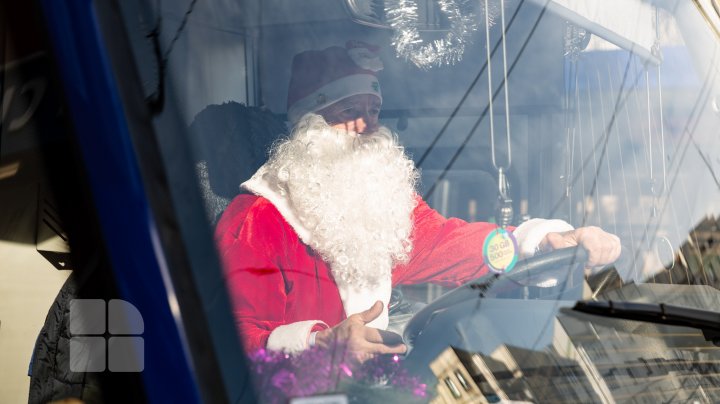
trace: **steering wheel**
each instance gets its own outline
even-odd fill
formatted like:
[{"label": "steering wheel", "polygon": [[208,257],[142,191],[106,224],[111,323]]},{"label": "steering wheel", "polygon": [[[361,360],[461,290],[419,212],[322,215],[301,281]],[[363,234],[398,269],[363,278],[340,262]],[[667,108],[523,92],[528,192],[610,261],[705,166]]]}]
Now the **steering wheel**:
[{"label": "steering wheel", "polygon": [[[404,341],[412,346],[415,340],[430,322],[433,318],[452,306],[468,301],[484,297],[491,297],[498,292],[491,289],[506,289],[499,284],[504,283],[514,288],[521,286],[536,286],[541,287],[552,280],[567,279],[571,273],[575,274],[578,270],[582,270],[588,258],[588,253],[583,247],[570,247],[519,260],[512,271],[501,274],[489,274],[458,287],[442,296],[429,304],[413,316],[407,325],[404,332]],[[580,279],[582,279],[582,272],[579,273]]]}]

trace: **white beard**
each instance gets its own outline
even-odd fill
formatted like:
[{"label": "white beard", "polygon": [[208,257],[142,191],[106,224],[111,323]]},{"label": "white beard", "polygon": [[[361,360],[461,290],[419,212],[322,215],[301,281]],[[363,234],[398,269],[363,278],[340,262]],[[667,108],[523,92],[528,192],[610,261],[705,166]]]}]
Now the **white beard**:
[{"label": "white beard", "polygon": [[336,282],[339,286],[350,286],[357,289],[376,286],[381,282],[389,282],[392,269],[397,263],[407,263],[411,249],[412,212],[416,205],[415,185],[419,176],[412,161],[408,158],[392,133],[384,127],[374,134],[362,135],[332,128],[318,115],[306,115],[296,126],[289,138],[276,145],[271,152],[263,177],[277,192],[286,197],[297,218],[310,233],[310,245],[330,266]]}]

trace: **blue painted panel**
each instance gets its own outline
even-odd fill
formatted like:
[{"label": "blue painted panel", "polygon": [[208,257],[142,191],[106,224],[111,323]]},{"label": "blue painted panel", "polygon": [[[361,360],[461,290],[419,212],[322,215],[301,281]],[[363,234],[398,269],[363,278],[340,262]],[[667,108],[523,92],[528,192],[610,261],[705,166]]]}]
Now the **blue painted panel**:
[{"label": "blue painted panel", "polygon": [[143,187],[117,88],[107,57],[102,45],[92,0],[41,0],[48,30],[57,59],[65,96],[97,209],[104,239],[119,290],[123,298],[138,308],[144,320],[144,370],[142,374],[149,402],[199,402],[199,394],[187,355],[183,346],[179,319],[174,316],[168,304],[173,297],[171,285],[165,283],[162,273],[164,261],[151,211]]}]

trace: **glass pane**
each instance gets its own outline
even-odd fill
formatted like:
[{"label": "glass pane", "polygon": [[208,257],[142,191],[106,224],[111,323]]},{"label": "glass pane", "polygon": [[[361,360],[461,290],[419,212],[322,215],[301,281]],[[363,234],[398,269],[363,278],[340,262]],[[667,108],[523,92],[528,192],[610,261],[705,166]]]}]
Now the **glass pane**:
[{"label": "glass pane", "polygon": [[[142,3],[122,4],[140,72],[150,100],[166,100],[154,121],[177,206],[201,194],[205,209],[178,208],[182,221],[203,216],[219,255],[240,338],[252,362],[260,394],[271,401],[339,392],[353,398],[432,400],[452,384],[481,400],[602,401],[716,400],[709,368],[717,353],[708,332],[655,318],[614,318],[619,314],[589,315],[570,310],[576,301],[619,301],[713,310],[717,298],[719,182],[718,91],[718,17],[714,8],[685,2],[601,1],[468,1],[244,1]],[[580,242],[590,255],[560,250]],[[462,367],[472,380],[457,378],[453,372]],[[147,34],[159,27],[158,44]],[[189,252],[199,248],[199,242],[184,246]],[[191,155],[175,152],[181,143]]]}]

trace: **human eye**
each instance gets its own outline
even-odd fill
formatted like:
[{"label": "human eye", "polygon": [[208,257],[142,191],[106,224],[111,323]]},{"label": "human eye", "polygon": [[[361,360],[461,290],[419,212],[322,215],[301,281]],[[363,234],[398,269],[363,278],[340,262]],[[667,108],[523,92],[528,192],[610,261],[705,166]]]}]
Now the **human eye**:
[{"label": "human eye", "polygon": [[358,116],[358,112],[356,108],[350,107],[349,108],[345,108],[340,110],[338,114],[338,115],[344,119],[350,119],[350,120],[355,118]]}]

